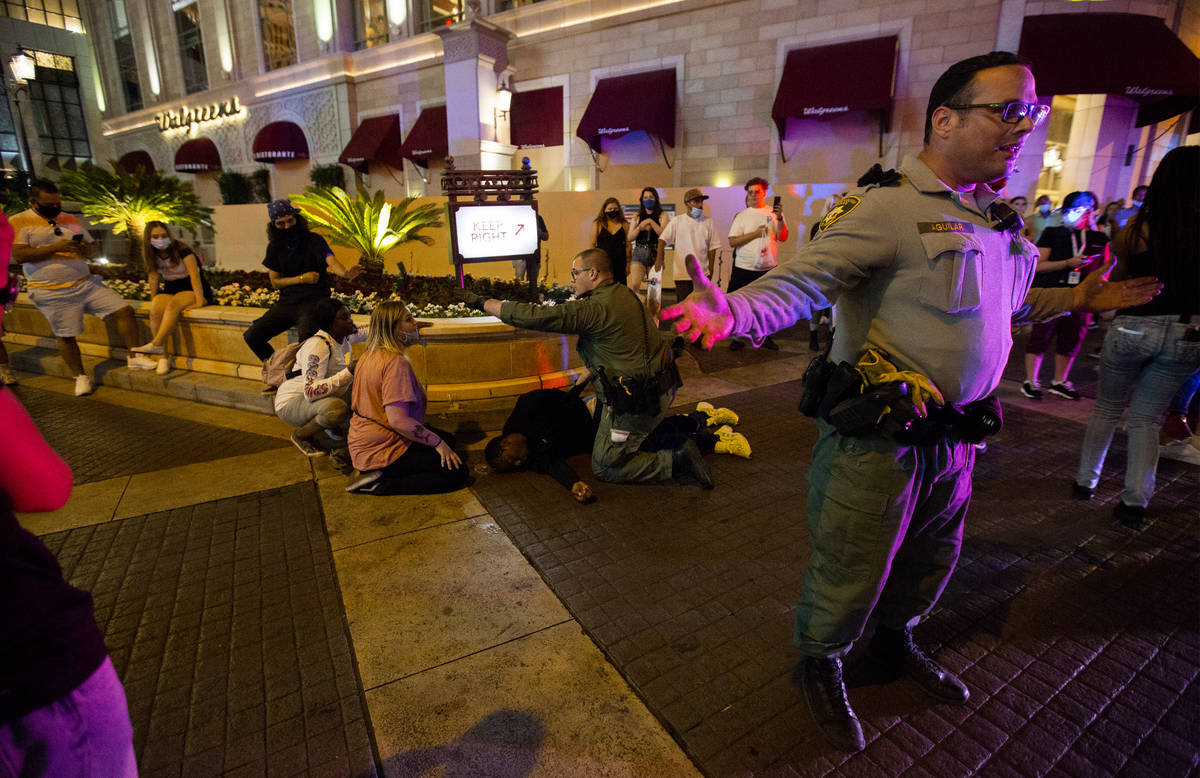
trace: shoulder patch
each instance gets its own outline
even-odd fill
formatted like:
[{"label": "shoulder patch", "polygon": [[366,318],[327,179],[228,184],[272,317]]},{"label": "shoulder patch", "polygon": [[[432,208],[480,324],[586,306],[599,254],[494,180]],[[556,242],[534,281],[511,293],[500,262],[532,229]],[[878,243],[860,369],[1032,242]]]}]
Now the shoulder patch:
[{"label": "shoulder patch", "polygon": [[833,208],[823,217],[818,226],[819,231],[823,231],[829,227],[842,217],[854,209],[861,201],[861,197],[853,195],[844,198],[837,202]]}]

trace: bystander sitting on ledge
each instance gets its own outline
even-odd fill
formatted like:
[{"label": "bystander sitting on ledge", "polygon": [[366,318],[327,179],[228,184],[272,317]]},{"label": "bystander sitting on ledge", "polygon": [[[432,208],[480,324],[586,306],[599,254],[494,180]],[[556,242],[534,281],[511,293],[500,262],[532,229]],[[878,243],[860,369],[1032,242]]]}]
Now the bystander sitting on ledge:
[{"label": "bystander sitting on ledge", "polygon": [[128,366],[139,369],[155,369],[160,374],[168,373],[171,365],[164,349],[167,339],[175,332],[182,312],[212,303],[212,291],[202,272],[199,258],[191,247],[173,237],[167,225],[160,221],[149,221],[143,233],[143,257],[147,278],[147,285],[152,297],[152,306],[149,316],[152,339],[142,346],[134,348]]},{"label": "bystander sitting on ledge", "polygon": [[326,435],[327,440],[342,443],[336,447],[344,449],[350,414],[347,396],[353,379],[353,364],[347,361],[348,345],[361,339],[348,309],[336,300],[325,298],[317,302],[301,321],[299,331],[301,342],[291,377],[279,386],[274,403],[275,410],[280,419],[297,428],[291,437],[292,442],[308,457],[321,456],[325,451],[317,442],[317,436]]}]

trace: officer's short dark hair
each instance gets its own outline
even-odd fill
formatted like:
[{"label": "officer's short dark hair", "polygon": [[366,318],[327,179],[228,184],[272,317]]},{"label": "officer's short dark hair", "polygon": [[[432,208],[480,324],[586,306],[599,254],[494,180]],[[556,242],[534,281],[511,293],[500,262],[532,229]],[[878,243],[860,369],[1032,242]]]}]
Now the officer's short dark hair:
[{"label": "officer's short dark hair", "polygon": [[763,190],[769,189],[769,183],[764,179],[760,177],[753,177],[746,182],[743,189],[746,191],[755,186],[760,185],[765,189]]},{"label": "officer's short dark hair", "polygon": [[1029,67],[1029,61],[1011,52],[993,51],[963,60],[952,65],[938,79],[931,90],[927,106],[924,133],[924,143],[929,144],[932,133],[932,113],[940,106],[952,104],[967,104],[974,100],[974,75],[980,71],[1000,66],[1017,65]]},{"label": "officer's short dark hair", "polygon": [[59,193],[59,189],[53,181],[43,178],[35,178],[31,180],[29,187],[31,199],[37,197],[36,192],[51,194]]},{"label": "officer's short dark hair", "polygon": [[577,255],[581,262],[582,267],[587,268],[595,268],[600,275],[612,275],[612,263],[606,251],[596,248],[590,248],[582,251]]},{"label": "officer's short dark hair", "polygon": [[1089,191],[1073,191],[1066,196],[1063,201],[1062,208],[1064,211],[1080,205],[1085,201],[1090,202],[1089,208],[1095,208],[1098,201],[1093,193]]}]

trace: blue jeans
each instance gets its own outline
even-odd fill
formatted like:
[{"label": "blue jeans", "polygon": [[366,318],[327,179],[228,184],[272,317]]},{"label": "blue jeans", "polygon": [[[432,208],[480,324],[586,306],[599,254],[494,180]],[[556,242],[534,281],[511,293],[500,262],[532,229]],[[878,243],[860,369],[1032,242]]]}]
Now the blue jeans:
[{"label": "blue jeans", "polygon": [[1158,436],[1164,416],[1174,395],[1200,364],[1200,342],[1188,342],[1183,339],[1189,325],[1179,323],[1174,315],[1156,316],[1116,316],[1103,343],[1097,399],[1085,433],[1076,483],[1093,488],[1098,482],[1114,431],[1128,400],[1127,436],[1128,452],[1122,501],[1128,505],[1146,507],[1154,490],[1159,448]]}]

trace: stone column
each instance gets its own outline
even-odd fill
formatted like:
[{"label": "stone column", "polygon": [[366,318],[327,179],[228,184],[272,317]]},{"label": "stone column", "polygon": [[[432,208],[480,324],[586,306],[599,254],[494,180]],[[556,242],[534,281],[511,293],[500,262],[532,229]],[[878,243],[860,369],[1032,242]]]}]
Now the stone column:
[{"label": "stone column", "polygon": [[508,116],[501,116],[496,107],[496,92],[499,85],[511,76],[507,54],[507,43],[515,36],[510,32],[478,17],[472,17],[466,21],[434,31],[443,39],[445,86],[449,151],[459,169],[510,169],[515,147],[511,145]]}]

